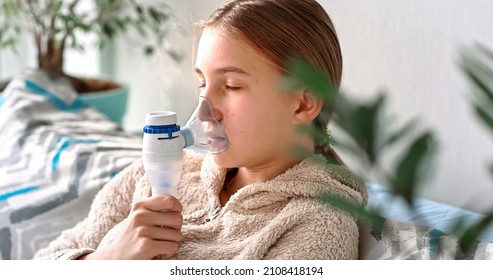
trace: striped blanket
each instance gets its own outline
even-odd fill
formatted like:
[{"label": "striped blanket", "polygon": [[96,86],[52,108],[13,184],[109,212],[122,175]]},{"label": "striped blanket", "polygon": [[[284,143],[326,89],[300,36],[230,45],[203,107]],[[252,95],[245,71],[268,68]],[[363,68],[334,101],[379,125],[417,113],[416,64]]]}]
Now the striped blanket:
[{"label": "striped blanket", "polygon": [[30,259],[38,249],[45,246],[65,229],[73,226],[87,214],[94,195],[117,173],[141,156],[141,137],[126,133],[99,112],[83,103],[65,80],[53,80],[42,72],[30,70],[24,72],[10,82],[2,94],[0,108],[0,259]]}]

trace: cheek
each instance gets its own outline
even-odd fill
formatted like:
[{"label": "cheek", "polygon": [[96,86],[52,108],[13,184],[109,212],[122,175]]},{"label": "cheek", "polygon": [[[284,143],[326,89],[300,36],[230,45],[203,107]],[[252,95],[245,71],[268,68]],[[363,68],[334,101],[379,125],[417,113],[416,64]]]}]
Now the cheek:
[{"label": "cheek", "polygon": [[252,135],[255,135],[254,131],[257,130],[256,125],[259,121],[255,116],[255,112],[253,112],[246,110],[236,110],[232,109],[227,111],[225,116],[223,120],[223,124],[226,132],[231,141],[236,143],[239,142],[243,142]]}]

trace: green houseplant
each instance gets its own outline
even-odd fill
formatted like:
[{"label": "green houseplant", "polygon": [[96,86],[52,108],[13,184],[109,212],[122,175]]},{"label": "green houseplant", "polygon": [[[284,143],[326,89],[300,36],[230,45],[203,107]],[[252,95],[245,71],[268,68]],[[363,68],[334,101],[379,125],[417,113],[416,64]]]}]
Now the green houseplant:
[{"label": "green houseplant", "polygon": [[[380,93],[375,99],[368,101],[360,101],[349,98],[343,90],[335,89],[313,66],[295,60],[290,68],[291,72],[286,81],[286,87],[306,86],[329,104],[334,104],[332,122],[339,133],[333,137],[325,134],[318,128],[310,126],[304,127],[299,132],[308,134],[322,141],[331,143],[338,149],[361,160],[366,174],[358,174],[366,181],[377,181],[389,187],[394,195],[403,199],[414,214],[419,215],[416,209],[416,201],[420,196],[427,180],[432,176],[436,166],[436,159],[440,145],[435,132],[422,126],[417,118],[411,120],[400,126],[396,126],[388,114],[386,105],[387,93]],[[471,87],[470,100],[471,108],[486,130],[493,133],[493,83],[491,83],[493,75],[493,52],[485,46],[478,44],[461,50],[458,66]],[[458,219],[455,223],[450,225],[451,233],[458,237],[460,250],[466,252],[471,249],[478,239],[479,235],[493,223],[493,208],[484,214],[483,218],[471,224],[464,219]],[[356,216],[364,223],[376,228],[383,228],[385,220],[378,211],[351,204],[342,198],[321,194],[321,200],[340,208]],[[402,148],[389,168],[385,166],[386,157],[395,146]],[[493,179],[493,162],[487,167]]]},{"label": "green houseplant", "polygon": [[[121,87],[121,85],[113,81],[94,78],[76,77],[67,73],[64,68],[65,51],[70,48],[83,51],[88,45],[80,40],[80,34],[94,34],[98,40],[98,46],[104,48],[116,38],[133,30],[137,34],[142,37],[143,41],[151,42],[143,47],[146,54],[150,55],[154,53],[157,47],[161,47],[168,30],[168,24],[172,16],[171,8],[163,0],[155,1],[131,0],[94,0],[90,2],[77,0],[0,0],[0,51],[10,49],[16,52],[16,45],[22,32],[28,34],[36,48],[37,56],[37,68],[47,72],[53,76],[63,76],[69,80],[77,92],[83,95],[90,92],[98,92],[110,90]],[[174,51],[167,49],[166,53],[177,61],[178,55]]]}]

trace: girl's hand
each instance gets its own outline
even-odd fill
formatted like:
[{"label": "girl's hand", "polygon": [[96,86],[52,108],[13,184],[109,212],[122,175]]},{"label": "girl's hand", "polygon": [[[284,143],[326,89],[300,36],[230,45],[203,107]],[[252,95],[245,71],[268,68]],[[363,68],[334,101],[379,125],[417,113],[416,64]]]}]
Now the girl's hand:
[{"label": "girl's hand", "polygon": [[181,230],[182,224],[182,205],[175,197],[168,195],[155,195],[134,203],[131,211],[127,219],[123,222],[122,227],[117,236],[107,247],[102,248],[98,248],[96,252],[84,256],[80,259],[152,259],[157,257],[164,258],[169,258],[177,252],[182,238]]}]

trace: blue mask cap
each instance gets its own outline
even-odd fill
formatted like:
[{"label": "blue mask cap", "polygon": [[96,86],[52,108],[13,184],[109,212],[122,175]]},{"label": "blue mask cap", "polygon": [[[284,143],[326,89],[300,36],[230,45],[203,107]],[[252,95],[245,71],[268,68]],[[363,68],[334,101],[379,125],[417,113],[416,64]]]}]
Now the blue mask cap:
[{"label": "blue mask cap", "polygon": [[198,105],[194,111],[191,117],[181,130],[185,140],[185,147],[192,146],[209,151],[212,154],[219,154],[225,151],[229,146],[229,141],[224,129],[217,119],[214,113],[211,101],[205,97],[200,96]]}]

